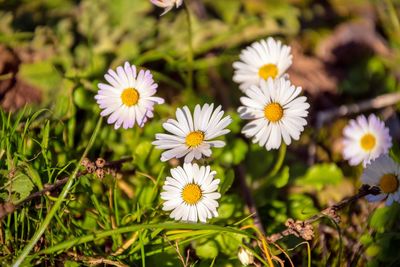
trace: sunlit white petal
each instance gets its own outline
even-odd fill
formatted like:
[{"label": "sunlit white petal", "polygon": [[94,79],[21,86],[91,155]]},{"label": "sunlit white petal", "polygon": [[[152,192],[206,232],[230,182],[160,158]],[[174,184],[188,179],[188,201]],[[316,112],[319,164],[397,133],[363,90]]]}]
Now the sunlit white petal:
[{"label": "sunlit white petal", "polygon": [[206,222],[207,219],[218,216],[217,209],[219,205],[217,201],[221,196],[216,190],[217,190],[220,180],[214,178],[216,172],[211,170],[209,166],[203,166],[199,167],[197,164],[185,163],[183,167],[178,167],[171,170],[171,177],[166,178],[160,198],[164,200],[162,209],[165,211],[171,211],[170,217],[176,220],[180,220],[192,222]]},{"label": "sunlit white petal", "polygon": [[99,114],[104,117],[109,116],[107,120],[108,124],[114,124],[115,129],[122,127],[126,129],[134,127],[136,122],[141,128],[149,118],[153,117],[154,105],[165,103],[162,98],[153,96],[156,92],[157,85],[154,81],[150,71],[146,71],[142,70],[137,74],[135,66],[125,62],[124,66],[118,66],[115,71],[110,69],[105,76],[105,78],[109,84],[99,83],[98,86],[99,90],[95,98],[102,112]]},{"label": "sunlit white petal", "polygon": [[222,140],[213,140],[226,134],[231,130],[225,128],[231,123],[232,119],[228,116],[223,117],[224,113],[220,105],[214,110],[214,104],[206,104],[202,106],[196,105],[193,115],[187,106],[176,109],[176,119],[169,119],[163,124],[163,128],[170,133],[166,134],[156,134],[156,140],[152,143],[159,149],[165,149],[161,156],[161,161],[166,161],[173,158],[178,158],[185,157],[185,162],[188,163],[195,159],[197,160],[203,157],[209,157],[212,153],[211,147],[222,147],[226,144]]},{"label": "sunlit white petal", "polygon": [[262,80],[258,86],[252,85],[245,93],[246,96],[239,99],[243,105],[237,109],[241,118],[245,120],[251,120],[242,129],[242,133],[247,137],[252,139],[253,142],[265,147],[268,150],[280,148],[282,141],[287,145],[291,144],[291,139],[298,140],[307,122],[304,118],[308,115],[308,111],[309,105],[306,101],[306,97],[302,96],[298,96],[302,88],[291,85],[289,81],[283,78],[275,79],[270,78],[266,81]]},{"label": "sunlit white petal", "polygon": [[387,154],[392,144],[392,139],[389,133],[389,130],[381,120],[372,113],[367,119],[363,114],[354,119],[349,121],[348,125],[344,128],[343,133],[344,137],[343,142],[343,155],[344,159],[348,160],[350,165],[357,165],[362,162],[364,166],[372,160],[383,154]]},{"label": "sunlit white petal", "polygon": [[240,61],[234,62],[233,67],[235,70],[233,80],[234,81],[239,84],[239,88],[244,92],[249,89],[253,85],[258,85],[261,80],[266,80],[269,78],[275,79],[283,76],[292,63],[291,47],[284,45],[280,42],[270,37],[267,39],[255,42],[241,51],[240,57]]}]

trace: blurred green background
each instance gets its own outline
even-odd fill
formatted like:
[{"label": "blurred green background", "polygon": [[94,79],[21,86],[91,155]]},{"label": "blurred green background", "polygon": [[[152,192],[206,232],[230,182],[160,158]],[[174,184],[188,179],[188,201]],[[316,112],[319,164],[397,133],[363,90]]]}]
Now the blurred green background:
[{"label": "blurred green background", "polygon": [[[161,17],[162,10],[145,0],[59,0],[9,1],[0,0],[0,104],[2,108],[0,122],[0,200],[17,204],[29,195],[71,172],[90,138],[100,111],[94,100],[98,83],[104,81],[104,73],[126,61],[151,71],[159,85],[157,95],[166,99],[166,104],[157,106],[154,118],[143,129],[117,130],[104,123],[89,155],[92,160],[102,157],[109,161],[132,155],[133,160],[124,165],[121,173],[100,179],[94,175],[81,176],[25,264],[30,265],[57,266],[92,266],[96,264],[123,266],[181,266],[174,241],[183,257],[190,251],[189,266],[242,266],[236,257],[240,246],[253,247],[256,255],[263,254],[255,242],[232,233],[223,234],[209,230],[197,230],[188,234],[158,230],[119,234],[49,253],[42,252],[66,240],[129,225],[169,221],[167,213],[161,211],[158,193],[170,168],[177,165],[177,161],[163,163],[159,160],[161,152],[151,145],[156,133],[162,132],[162,122],[174,116],[176,108],[186,105],[193,109],[196,103],[219,103],[233,119],[224,149],[214,149],[212,157],[201,162],[212,166],[221,182],[220,216],[212,220],[215,225],[239,227],[253,223],[237,182],[238,168],[244,169],[267,234],[272,234],[285,228],[284,223],[289,218],[304,220],[331,204],[357,192],[362,167],[350,168],[341,156],[341,131],[353,114],[326,121],[321,119],[321,112],[334,109],[342,105],[357,103],[382,95],[399,92],[400,66],[400,1],[386,1],[239,0],[184,0],[191,15],[193,54],[193,86],[188,78],[189,42],[187,16],[183,7],[173,10]],[[293,64],[289,71],[290,78],[295,85],[302,86],[311,106],[309,123],[300,140],[289,147],[282,165],[275,168],[280,151],[265,151],[239,134],[242,124],[236,112],[241,92],[232,80],[233,64],[242,49],[253,42],[272,35],[292,47]],[[399,266],[399,204],[387,208],[361,200],[342,212],[342,221],[338,224],[325,218],[315,224],[316,236],[309,243],[310,251],[301,239],[292,236],[278,242],[296,266]],[[29,203],[1,220],[0,235],[0,265],[9,265],[33,235],[57,195],[53,193]],[[398,144],[400,129],[397,104],[365,112],[374,112],[381,116],[390,129],[395,145],[392,154],[399,157]],[[290,266],[289,261],[281,250],[270,244],[273,254]]]}]

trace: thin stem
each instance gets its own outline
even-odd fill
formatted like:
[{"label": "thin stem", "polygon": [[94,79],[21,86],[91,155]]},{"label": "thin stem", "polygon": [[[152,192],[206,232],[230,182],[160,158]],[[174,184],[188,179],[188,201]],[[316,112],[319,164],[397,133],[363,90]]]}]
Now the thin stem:
[{"label": "thin stem", "polygon": [[238,165],[235,169],[236,173],[236,177],[238,177],[238,178],[244,199],[248,207],[250,212],[253,216],[254,222],[254,224],[259,230],[263,235],[265,235],[265,231],[263,226],[262,223],[261,218],[259,215],[253,195],[250,190],[246,182],[245,175],[245,170],[243,166],[244,165]]},{"label": "thin stem", "polygon": [[192,38],[192,27],[190,11],[188,6],[186,2],[184,4],[184,8],[186,15],[187,19],[188,31],[188,56],[187,54],[188,59],[188,63],[187,68],[188,66],[187,81],[187,87],[189,90],[193,90],[193,58],[194,56]]},{"label": "thin stem", "polygon": [[282,144],[279,149],[278,158],[273,168],[270,172],[267,177],[271,177],[276,175],[279,171],[281,168],[285,158],[287,147],[285,143],[282,143]]},{"label": "thin stem", "polygon": [[[16,210],[18,208],[27,202],[31,201],[33,199],[44,195],[45,193],[53,191],[59,187],[64,184],[68,181],[69,177],[65,177],[61,179],[55,181],[55,183],[51,184],[51,186],[46,187],[43,189],[39,191],[33,193],[26,198],[17,203],[15,206]],[[87,170],[79,172],[78,173],[75,177],[79,177],[87,174]]]},{"label": "thin stem", "polygon": [[262,233],[261,233],[260,229],[253,225],[249,225],[241,228],[242,229],[246,229],[250,228],[254,230],[258,236],[262,244],[262,251],[264,251],[266,257],[268,262],[269,266],[274,266],[272,261],[271,256],[269,252],[269,247],[267,242],[266,239],[265,235]]},{"label": "thin stem", "polygon": [[28,255],[43,234],[46,229],[50,223],[55,214],[61,205],[72,186],[73,183],[78,173],[80,168],[80,164],[85,157],[86,157],[94,142],[100,129],[102,122],[102,117],[100,117],[98,121],[94,131],[79,161],[72,174],[69,178],[62,191],[42,223],[39,228],[35,233],[33,237],[25,247],[17,259],[13,264],[14,267],[19,266],[24,260]]}]

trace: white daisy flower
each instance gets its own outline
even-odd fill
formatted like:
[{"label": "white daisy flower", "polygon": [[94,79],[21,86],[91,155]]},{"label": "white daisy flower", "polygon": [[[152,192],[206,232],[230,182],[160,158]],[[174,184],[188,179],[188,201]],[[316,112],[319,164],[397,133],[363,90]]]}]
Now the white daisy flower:
[{"label": "white daisy flower", "polygon": [[343,155],[344,159],[348,160],[350,165],[357,165],[362,162],[364,166],[372,160],[378,157],[382,154],[387,154],[389,149],[392,145],[392,140],[389,134],[389,130],[382,121],[373,114],[372,114],[367,118],[363,115],[358,116],[355,120],[350,120],[349,124],[343,130],[344,137],[343,144],[344,144]]},{"label": "white daisy flower", "polygon": [[307,122],[304,118],[309,114],[307,110],[310,106],[306,101],[306,96],[298,96],[301,92],[301,87],[292,86],[289,81],[282,78],[272,80],[271,78],[266,81],[262,80],[258,86],[253,85],[245,92],[246,96],[239,99],[244,106],[239,107],[238,111],[242,119],[252,120],[242,128],[242,132],[245,136],[252,139],[253,143],[257,143],[261,146],[265,146],[267,150],[280,148],[282,139],[288,146],[291,142],[291,139],[298,140]]},{"label": "white daisy flower", "polygon": [[214,178],[216,171],[211,171],[210,166],[202,166],[200,167],[196,164],[187,163],[182,167],[171,169],[171,177],[167,177],[163,187],[163,191],[161,194],[161,198],[166,201],[163,204],[163,211],[172,211],[169,217],[179,220],[194,222],[200,221],[205,222],[213,217],[217,217],[218,215],[217,209],[219,205],[217,201],[221,196],[217,191],[220,180]]},{"label": "white daisy flower", "polygon": [[282,45],[282,43],[273,39],[270,36],[268,39],[255,42],[241,51],[240,60],[233,63],[234,72],[233,81],[240,84],[239,88],[244,92],[252,85],[258,85],[261,80],[268,80],[268,78],[276,79],[282,76],[292,64],[291,48],[286,45]]},{"label": "white daisy flower", "polygon": [[196,105],[193,116],[186,105],[182,109],[178,108],[176,112],[176,116],[177,120],[171,119],[167,120],[163,125],[163,128],[172,134],[156,134],[156,138],[157,140],[152,143],[159,149],[166,149],[167,151],[163,152],[161,156],[161,161],[166,161],[173,158],[180,158],[185,156],[185,163],[191,162],[194,158],[199,160],[203,155],[208,157],[212,154],[211,147],[223,147],[226,142],[219,140],[212,140],[231,131],[225,128],[231,123],[232,119],[228,116],[222,118],[224,114],[220,105],[214,110],[214,104],[206,104],[202,106]]},{"label": "white daisy flower", "polygon": [[152,74],[147,70],[140,70],[138,74],[135,65],[131,65],[126,61],[124,67],[120,66],[116,68],[116,72],[110,68],[104,77],[110,84],[98,83],[99,90],[95,98],[102,112],[99,114],[104,117],[109,115],[107,122],[114,125],[115,129],[122,127],[125,129],[131,128],[135,125],[135,121],[142,128],[148,118],[153,118],[153,105],[165,103],[163,98],[153,96],[156,92],[158,85],[154,82]]},{"label": "white daisy flower", "polygon": [[396,201],[400,203],[400,188],[399,184],[400,178],[400,165],[394,162],[393,159],[386,155],[382,155],[368,164],[363,172],[361,179],[363,183],[371,186],[375,186],[380,187],[381,193],[377,195],[366,195],[367,200],[371,202],[380,201],[386,198],[386,205],[388,206],[392,205],[393,201]]},{"label": "white daisy flower", "polygon": [[175,4],[176,8],[177,8],[182,5],[183,1],[184,0],[150,0],[152,4],[156,5],[157,6],[165,9],[161,16],[165,14],[171,10],[174,6]]}]

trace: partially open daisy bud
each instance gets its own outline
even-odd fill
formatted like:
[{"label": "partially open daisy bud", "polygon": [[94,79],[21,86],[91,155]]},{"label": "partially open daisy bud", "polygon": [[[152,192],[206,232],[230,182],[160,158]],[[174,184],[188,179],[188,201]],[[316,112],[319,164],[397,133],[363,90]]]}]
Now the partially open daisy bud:
[{"label": "partially open daisy bud", "polygon": [[163,15],[170,11],[174,6],[175,4],[176,8],[177,8],[182,5],[183,1],[184,0],[150,0],[153,4],[159,7],[164,8],[164,12],[160,15]]},{"label": "partially open daisy bud", "polygon": [[241,263],[245,266],[247,266],[254,263],[254,257],[253,253],[252,253],[248,250],[242,247],[241,246],[238,252],[238,257]]},{"label": "partially open daisy bud", "polygon": [[270,37],[268,39],[253,43],[249,46],[241,51],[240,57],[240,61],[234,62],[233,66],[235,70],[233,78],[233,81],[240,84],[239,88],[244,92],[253,85],[258,85],[261,80],[267,81],[270,78],[275,79],[284,75],[288,68],[291,66],[292,62],[291,47],[284,45],[280,42]]},{"label": "partially open daisy bud", "polygon": [[344,137],[343,144],[344,145],[343,154],[344,159],[348,160],[350,165],[357,165],[362,162],[364,166],[372,160],[383,154],[387,154],[392,144],[392,139],[389,133],[389,130],[381,120],[373,114],[372,114],[367,118],[363,115],[358,116],[355,120],[350,120],[349,124],[343,130]]},{"label": "partially open daisy bud", "polygon": [[305,118],[308,114],[308,109],[310,106],[306,101],[306,96],[300,96],[301,88],[291,85],[289,81],[283,78],[273,80],[271,78],[267,81],[261,81],[258,86],[253,85],[245,92],[246,96],[240,98],[242,105],[238,109],[241,118],[245,120],[251,120],[242,128],[242,133],[247,137],[252,139],[253,143],[257,143],[261,146],[265,146],[266,150],[276,149],[280,147],[282,141],[289,145],[292,139],[298,140],[307,122]]},{"label": "partially open daisy bud", "polygon": [[400,202],[400,165],[396,163],[393,159],[386,155],[381,155],[380,157],[374,160],[369,164],[368,163],[366,167],[363,172],[361,179],[363,183],[371,186],[375,186],[380,187],[381,193],[377,195],[367,195],[366,198],[367,200],[372,202],[379,201],[386,199],[386,205],[390,206],[395,201]]},{"label": "partially open daisy bud", "polygon": [[185,157],[185,163],[191,162],[194,159],[199,159],[203,156],[208,157],[212,154],[211,147],[223,147],[226,142],[213,139],[226,134],[231,131],[225,128],[230,124],[232,120],[229,115],[223,118],[224,113],[220,105],[214,110],[214,104],[206,104],[202,106],[196,105],[193,116],[187,105],[180,109],[179,107],[176,112],[176,120],[172,119],[167,120],[163,125],[164,129],[172,134],[156,134],[156,140],[152,143],[156,148],[167,150],[161,154],[161,161],[166,161],[173,158],[178,158]]},{"label": "partially open daisy bud", "polygon": [[214,178],[216,171],[211,171],[210,166],[202,166],[200,167],[196,164],[187,163],[182,167],[171,169],[171,177],[167,177],[163,187],[163,192],[161,193],[161,197],[164,201],[163,206],[163,211],[172,211],[169,217],[179,220],[193,222],[206,222],[206,220],[218,216],[217,209],[219,205],[217,201],[221,196],[217,191],[220,180]]},{"label": "partially open daisy bud", "polygon": [[115,129],[122,127],[125,129],[132,128],[136,122],[139,127],[143,127],[147,120],[153,117],[154,104],[164,104],[164,99],[153,96],[156,92],[158,85],[154,82],[153,77],[149,70],[141,70],[137,73],[136,66],[125,62],[124,67],[120,66],[116,68],[116,72],[110,68],[104,77],[110,84],[98,83],[99,90],[95,98],[102,112],[99,114],[104,117],[109,116],[106,123],[113,124]]}]

